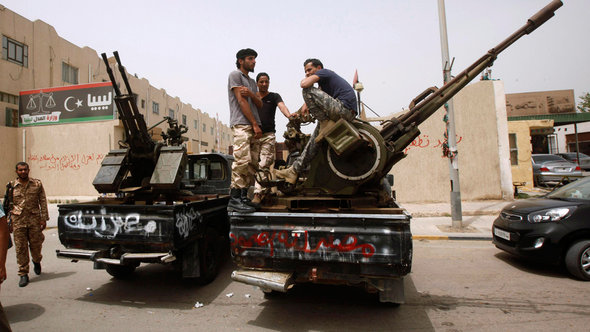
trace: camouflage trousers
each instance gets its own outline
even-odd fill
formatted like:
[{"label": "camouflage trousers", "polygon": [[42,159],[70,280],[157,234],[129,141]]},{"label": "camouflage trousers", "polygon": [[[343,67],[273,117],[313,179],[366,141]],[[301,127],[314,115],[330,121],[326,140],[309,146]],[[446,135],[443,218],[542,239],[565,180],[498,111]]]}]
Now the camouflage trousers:
[{"label": "camouflage trousers", "polygon": [[[260,171],[264,171],[264,174],[269,174],[271,165],[272,165],[275,159],[275,154],[276,136],[274,132],[269,132],[263,134],[260,140],[260,151],[258,168]],[[260,194],[269,192],[270,188],[266,188],[261,186],[257,181],[255,187],[254,193]],[[270,180],[269,178],[264,180]]]},{"label": "camouflage trousers", "polygon": [[29,215],[24,215],[16,216],[12,215],[14,245],[16,253],[17,263],[19,267],[18,271],[18,275],[21,276],[29,273],[29,249],[31,254],[33,262],[41,263],[42,257],[42,245],[45,237],[42,231],[37,217]]},{"label": "camouflage trousers", "polygon": [[232,171],[231,188],[247,188],[250,186],[254,185],[254,177],[258,164],[260,149],[260,144],[259,139],[254,139],[254,132],[252,126],[248,125],[233,125],[232,130],[234,139],[233,150],[233,154],[234,160],[232,164]]},{"label": "camouflage trousers", "polygon": [[[344,107],[340,101],[332,97],[323,91],[314,87],[313,87],[303,89],[303,97],[311,115],[313,115],[317,120],[322,121],[328,120],[337,121],[341,118],[351,122],[355,116],[354,111],[351,110]],[[297,173],[301,173],[304,168],[308,165],[316,154],[319,148],[315,140],[319,133],[320,125],[318,124],[301,154],[293,163],[293,168]]]}]

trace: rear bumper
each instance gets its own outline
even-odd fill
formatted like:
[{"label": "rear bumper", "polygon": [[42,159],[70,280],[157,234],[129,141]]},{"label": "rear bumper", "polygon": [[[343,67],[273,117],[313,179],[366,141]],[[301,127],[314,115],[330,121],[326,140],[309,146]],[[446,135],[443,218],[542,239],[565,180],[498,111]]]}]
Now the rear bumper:
[{"label": "rear bumper", "polygon": [[84,260],[107,264],[122,265],[130,265],[144,262],[145,263],[167,263],[175,260],[175,256],[169,253],[124,253],[118,258],[108,258],[108,251],[94,250],[72,249],[59,249],[55,251],[58,258],[77,260]]}]

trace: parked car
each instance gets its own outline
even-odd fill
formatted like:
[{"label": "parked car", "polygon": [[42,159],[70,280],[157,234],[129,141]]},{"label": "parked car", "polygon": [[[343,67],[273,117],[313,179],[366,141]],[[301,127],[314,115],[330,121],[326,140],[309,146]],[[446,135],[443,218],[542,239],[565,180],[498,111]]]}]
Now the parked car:
[{"label": "parked car", "polygon": [[559,156],[551,154],[533,154],[532,158],[533,176],[534,186],[545,185],[549,183],[562,183],[564,184],[573,181],[582,176],[581,168],[577,165],[566,160]]},{"label": "parked car", "polygon": [[568,184],[542,197],[531,198],[514,202],[504,207],[500,214],[493,224],[493,242],[496,247],[514,255],[527,258],[555,264],[563,264],[572,275],[582,280],[590,281],[590,177]]},{"label": "parked car", "polygon": [[[567,153],[557,153],[556,155],[560,156],[569,161],[573,163],[577,164],[584,170],[590,170],[590,156],[587,155],[583,153],[569,152]],[[579,156],[579,164],[578,161],[578,154]]]}]

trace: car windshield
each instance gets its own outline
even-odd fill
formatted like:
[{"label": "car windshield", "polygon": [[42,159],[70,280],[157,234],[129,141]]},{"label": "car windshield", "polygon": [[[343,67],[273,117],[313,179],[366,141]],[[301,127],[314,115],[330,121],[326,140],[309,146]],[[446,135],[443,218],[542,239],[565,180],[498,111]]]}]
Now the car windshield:
[{"label": "car windshield", "polygon": [[547,161],[566,161],[564,158],[556,155],[552,155],[549,154],[545,155],[533,155],[532,157],[535,163],[539,163]]},{"label": "car windshield", "polygon": [[551,198],[562,199],[571,199],[569,198],[579,199],[590,200],[590,176],[582,179],[575,181],[556,190],[548,194],[547,197]]},{"label": "car windshield", "polygon": [[[577,154],[575,153],[565,153],[565,155],[569,158],[577,158]],[[583,153],[579,153],[579,157],[582,158],[588,158],[588,155],[587,155]]]}]

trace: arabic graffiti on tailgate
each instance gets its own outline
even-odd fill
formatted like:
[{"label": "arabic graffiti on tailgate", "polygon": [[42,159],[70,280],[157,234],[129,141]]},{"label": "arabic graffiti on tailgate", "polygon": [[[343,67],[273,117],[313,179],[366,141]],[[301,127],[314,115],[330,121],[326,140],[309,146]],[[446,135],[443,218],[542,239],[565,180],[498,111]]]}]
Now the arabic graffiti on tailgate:
[{"label": "arabic graffiti on tailgate", "polygon": [[325,237],[314,238],[315,244],[311,244],[308,231],[284,231],[268,232],[264,231],[253,235],[249,237],[239,236],[230,232],[230,239],[232,243],[232,248],[239,248],[242,250],[255,247],[269,247],[271,258],[275,253],[275,247],[281,247],[288,249],[305,253],[330,252],[334,252],[341,253],[359,251],[366,258],[373,256],[375,253],[375,246],[368,243],[359,243],[358,238],[354,235],[344,235],[340,237],[332,235]]}]

